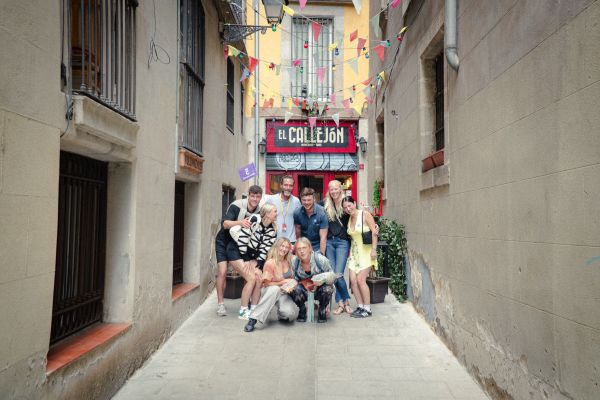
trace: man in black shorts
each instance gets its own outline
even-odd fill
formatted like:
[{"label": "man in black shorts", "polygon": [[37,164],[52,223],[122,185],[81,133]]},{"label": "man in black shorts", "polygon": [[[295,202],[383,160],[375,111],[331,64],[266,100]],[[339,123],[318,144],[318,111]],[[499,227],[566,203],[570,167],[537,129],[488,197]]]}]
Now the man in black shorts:
[{"label": "man in black shorts", "polygon": [[[215,245],[218,271],[217,274],[216,286],[218,302],[217,315],[224,316],[227,314],[224,304],[224,295],[226,284],[227,265],[228,261],[239,260],[239,254],[228,254],[228,244],[233,241],[228,229],[236,225],[240,225],[245,228],[250,228],[251,225],[249,219],[251,215],[259,212],[259,203],[262,197],[263,190],[260,186],[254,185],[249,188],[248,199],[237,200],[230,204],[222,222],[220,231],[216,234]],[[241,301],[242,307],[247,307],[255,284],[254,265],[244,263],[240,265],[232,264],[235,269],[244,277],[246,283],[242,292]],[[232,246],[229,247],[231,253]]]}]

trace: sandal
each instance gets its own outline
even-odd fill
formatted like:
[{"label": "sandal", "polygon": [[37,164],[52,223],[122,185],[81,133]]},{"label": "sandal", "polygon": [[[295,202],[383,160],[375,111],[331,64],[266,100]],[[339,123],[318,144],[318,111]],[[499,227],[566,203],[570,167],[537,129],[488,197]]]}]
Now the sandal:
[{"label": "sandal", "polygon": [[345,304],[344,307],[344,311],[349,314],[352,314],[353,312],[353,311],[349,304]]},{"label": "sandal", "polygon": [[339,305],[337,309],[334,312],[335,315],[339,315],[343,313],[345,310],[345,308],[343,306]]}]

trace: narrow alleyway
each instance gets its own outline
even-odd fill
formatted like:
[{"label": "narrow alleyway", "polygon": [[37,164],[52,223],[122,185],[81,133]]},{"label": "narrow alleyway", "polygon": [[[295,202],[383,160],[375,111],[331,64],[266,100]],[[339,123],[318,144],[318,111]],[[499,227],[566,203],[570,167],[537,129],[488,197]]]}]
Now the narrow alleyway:
[{"label": "narrow alleyway", "polygon": [[236,317],[239,300],[227,300],[228,317],[218,317],[215,313],[215,293],[207,300],[129,381],[112,400],[189,399],[283,399],[287,400],[300,399],[488,399],[469,375],[409,304],[400,304],[389,294],[385,303],[373,306],[374,316],[367,319],[354,319],[345,314],[330,319],[327,324],[307,323],[287,324],[272,320],[265,328],[249,333],[242,332],[244,323]]}]

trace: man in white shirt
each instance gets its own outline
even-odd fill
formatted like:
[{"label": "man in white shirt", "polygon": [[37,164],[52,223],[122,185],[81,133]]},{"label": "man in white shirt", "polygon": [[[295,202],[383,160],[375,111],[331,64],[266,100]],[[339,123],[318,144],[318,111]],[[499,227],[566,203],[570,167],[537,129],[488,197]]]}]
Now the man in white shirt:
[{"label": "man in white shirt", "polygon": [[277,238],[284,237],[290,240],[293,245],[296,241],[296,234],[294,226],[294,217],[293,217],[295,210],[302,206],[298,198],[292,195],[295,182],[293,177],[289,175],[282,175],[280,181],[281,193],[265,196],[265,203],[273,204],[277,209],[277,218],[276,222],[277,228]]}]

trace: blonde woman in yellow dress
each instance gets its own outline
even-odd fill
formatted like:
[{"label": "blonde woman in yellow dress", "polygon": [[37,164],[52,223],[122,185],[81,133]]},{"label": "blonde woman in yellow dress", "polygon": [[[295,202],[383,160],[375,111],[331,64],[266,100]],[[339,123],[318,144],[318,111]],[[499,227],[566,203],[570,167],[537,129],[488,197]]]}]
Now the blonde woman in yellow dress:
[{"label": "blonde woman in yellow dress", "polygon": [[[368,317],[372,315],[370,304],[370,291],[366,282],[366,278],[368,277],[371,267],[377,268],[377,256],[376,247],[378,239],[377,236],[378,231],[373,216],[367,211],[357,209],[356,202],[352,196],[346,196],[342,202],[343,209],[350,217],[348,224],[348,233],[352,239],[350,249],[350,254],[347,261],[347,266],[352,290],[357,302],[357,308],[350,316],[360,318]],[[362,232],[371,232],[372,238],[372,244],[363,244]]]}]

